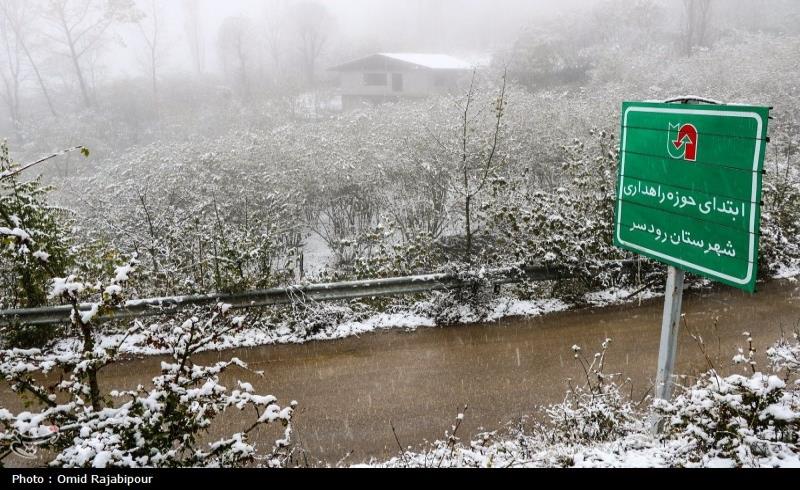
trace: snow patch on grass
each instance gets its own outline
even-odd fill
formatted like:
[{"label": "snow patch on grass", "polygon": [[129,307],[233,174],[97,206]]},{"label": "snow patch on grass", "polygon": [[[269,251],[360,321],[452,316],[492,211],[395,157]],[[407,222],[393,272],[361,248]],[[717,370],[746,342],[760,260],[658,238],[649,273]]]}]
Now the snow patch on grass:
[{"label": "snow patch on grass", "polygon": [[492,322],[507,317],[526,317],[543,315],[568,310],[570,305],[558,299],[530,300],[516,300],[508,298],[503,298],[499,300],[488,318]]},{"label": "snow patch on grass", "polygon": [[[657,468],[680,467],[694,468],[731,467],[736,466],[736,462],[730,459],[715,457],[704,458],[698,461],[691,461],[681,456],[685,451],[686,441],[662,441],[643,432],[628,435],[614,441],[575,445],[547,443],[538,438],[519,434],[508,438],[497,438],[495,433],[488,434],[468,444],[458,444],[452,450],[441,442],[428,451],[418,452],[409,452],[384,462],[373,462],[356,466],[363,467],[393,468],[416,467],[443,467],[544,468],[561,467],[584,468]],[[744,466],[765,468],[772,467],[800,468],[800,454],[787,451],[751,460]]]},{"label": "snow patch on grass", "polygon": [[[402,311],[375,314],[364,319],[346,321],[323,329],[313,334],[306,334],[297,331],[286,324],[272,325],[263,324],[250,327],[222,337],[217,341],[204,347],[202,350],[225,350],[244,347],[252,347],[281,344],[300,344],[311,341],[327,341],[347,338],[382,330],[395,329],[414,330],[418,328],[429,328],[438,326],[434,318],[414,311],[425,310],[414,305]],[[509,298],[501,298],[495,302],[488,320],[493,321],[512,316],[536,316],[569,309],[569,305],[557,299],[534,300],[517,300]],[[158,355],[167,354],[168,350],[145,345],[145,336],[138,334],[134,334],[125,339],[120,348],[121,353],[132,355]],[[123,340],[124,334],[103,334],[98,339],[98,345],[103,348],[111,348]],[[58,342],[55,348],[56,352],[73,352],[80,341],[76,339],[65,339]],[[465,311],[462,323],[473,323],[481,320]]]},{"label": "snow patch on grass", "polygon": [[637,293],[636,289],[632,288],[609,288],[601,291],[587,293],[584,297],[586,302],[593,306],[601,307],[630,302],[655,298],[663,296],[663,294],[654,290],[646,289]]},{"label": "snow patch on grass", "polygon": [[797,281],[800,274],[800,264],[794,264],[790,265],[781,265],[777,270],[773,276],[774,279],[787,279],[793,281]]}]

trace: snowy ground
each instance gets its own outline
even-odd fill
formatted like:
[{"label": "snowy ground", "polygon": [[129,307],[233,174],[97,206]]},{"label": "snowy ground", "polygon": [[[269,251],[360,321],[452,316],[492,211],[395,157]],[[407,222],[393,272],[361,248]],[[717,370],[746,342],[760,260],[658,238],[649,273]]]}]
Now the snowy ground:
[{"label": "snowy ground", "polygon": [[775,279],[781,279],[798,280],[798,277],[800,277],[800,265],[795,265],[790,267],[788,266],[781,266],[778,270],[774,276]]},{"label": "snowy ground", "polygon": [[311,276],[317,275],[324,269],[332,264],[333,259],[331,251],[323,239],[316,234],[310,233],[305,241],[303,250],[304,260],[304,271],[306,275]]},{"label": "snowy ground", "polygon": [[[252,347],[279,344],[298,344],[311,341],[320,341],[335,340],[381,330],[398,328],[409,330],[438,326],[432,317],[412,312],[417,308],[411,307],[407,311],[391,313],[379,313],[362,320],[353,320],[330,326],[316,333],[308,335],[284,325],[274,326],[257,326],[239,331],[234,335],[225,336],[201,350],[224,350],[242,347]],[[487,320],[494,321],[507,317],[536,316],[566,310],[570,306],[560,300],[550,299],[525,301],[503,298],[497,300]],[[168,353],[167,349],[158,349],[145,345],[143,335],[130,335],[121,346],[120,352],[133,355],[156,355]],[[74,352],[80,341],[76,339],[64,339],[57,344],[56,351],[65,351]],[[102,347],[112,347],[122,340],[123,334],[103,335],[99,342]],[[465,311],[460,320],[464,325],[482,320],[471,315],[469,311]]]},{"label": "snowy ground", "polygon": [[[534,437],[518,435],[514,437],[496,439],[491,433],[468,444],[457,444],[452,448],[443,443],[432,446],[430,451],[417,453],[409,452],[385,462],[375,462],[358,466],[365,467],[397,468],[412,467],[489,467],[498,468],[521,467],[543,468],[558,467],[596,468],[648,468],[671,467],[695,467],[724,468],[738,466],[734,460],[714,457],[707,457],[697,460],[685,456],[687,448],[686,441],[661,441],[643,431],[614,441],[583,445],[549,444]],[[776,452],[767,457],[751,460],[743,466],[766,468],[773,467],[800,468],[800,454],[788,450]]]}]

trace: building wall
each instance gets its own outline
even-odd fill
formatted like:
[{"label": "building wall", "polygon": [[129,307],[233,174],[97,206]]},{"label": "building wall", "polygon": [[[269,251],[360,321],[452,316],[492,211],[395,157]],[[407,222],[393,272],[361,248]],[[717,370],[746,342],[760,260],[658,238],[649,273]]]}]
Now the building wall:
[{"label": "building wall", "polygon": [[[434,72],[429,70],[390,71],[368,70],[366,71],[350,71],[341,73],[341,92],[343,96],[389,96],[422,97],[436,93]],[[382,73],[387,75],[387,86],[369,86],[364,83],[364,73],[377,74]],[[399,92],[392,91],[392,76],[395,72],[403,75],[403,90]]]}]

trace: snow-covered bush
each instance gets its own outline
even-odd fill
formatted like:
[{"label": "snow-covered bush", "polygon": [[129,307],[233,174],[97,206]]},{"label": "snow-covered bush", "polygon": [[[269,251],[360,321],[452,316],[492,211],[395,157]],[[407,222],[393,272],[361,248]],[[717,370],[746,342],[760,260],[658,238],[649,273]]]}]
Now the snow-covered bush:
[{"label": "snow-covered bush", "polygon": [[[43,184],[41,175],[26,181],[23,167],[11,160],[7,145],[3,142],[0,146],[0,309],[13,308],[32,308],[46,306],[48,302],[48,291],[51,279],[78,272],[98,272],[107,269],[114,254],[100,241],[93,239],[83,242],[76,241],[74,235],[76,224],[73,214],[68,210],[54,206],[50,201],[51,194],[54,188]],[[26,348],[43,346],[58,335],[59,329],[46,326],[16,324],[0,329],[0,346]],[[88,156],[88,150],[82,148],[82,153]],[[59,153],[62,155],[78,148]]]},{"label": "snow-covered bush", "polygon": [[800,162],[800,120],[793,129],[793,133],[785,134],[777,133],[773,138],[775,151],[767,166],[767,176],[765,177],[763,198],[765,205],[762,215],[761,236],[759,251],[759,266],[768,273],[773,273],[785,267],[800,263],[800,210],[800,173],[797,169],[797,162]]},{"label": "snow-covered bush", "polygon": [[429,233],[420,233],[414,236],[408,236],[398,243],[394,240],[395,232],[394,227],[385,227],[381,225],[366,239],[371,239],[373,244],[369,249],[369,253],[358,257],[354,264],[354,275],[360,279],[407,276],[424,273],[441,272],[448,262],[448,254],[442,243],[438,241]]},{"label": "snow-covered bush", "polygon": [[611,339],[606,339],[602,344],[602,350],[589,359],[582,353],[581,346],[573,346],[574,357],[580,365],[585,375],[585,383],[574,385],[569,379],[569,388],[562,403],[549,406],[545,410],[550,422],[551,437],[553,441],[573,443],[607,441],[619,438],[628,434],[640,427],[634,405],[629,396],[622,391],[627,382],[619,383],[616,379],[619,375],[604,373],[604,367]]},{"label": "snow-covered bush", "polygon": [[70,212],[55,208],[48,203],[47,196],[52,188],[42,184],[40,177],[26,182],[21,175],[11,174],[21,167],[10,159],[8,146],[4,143],[0,143],[0,219],[0,309],[6,308],[42,306],[46,304],[48,283],[51,277],[62,275],[72,263],[70,228],[69,220],[65,216]]},{"label": "snow-covered bush", "polygon": [[797,444],[800,437],[800,394],[795,390],[787,389],[786,383],[777,376],[758,372],[749,376],[735,375],[723,377],[712,371],[703,375],[694,385],[686,388],[671,402],[656,400],[655,413],[667,419],[666,438],[681,441],[683,455],[693,462],[717,458],[730,459],[739,464],[748,464],[754,460],[787,452],[797,453],[800,449]]},{"label": "snow-covered bush", "polygon": [[[734,364],[745,364],[750,372],[747,376],[736,374],[724,376],[713,370],[701,375],[693,385],[681,388],[679,394],[671,401],[655,400],[654,413],[666,420],[665,439],[681,442],[679,455],[691,462],[706,461],[716,458],[730,459],[739,465],[748,465],[765,458],[780,458],[789,453],[800,454],[800,391],[798,385],[792,386],[791,377],[797,373],[800,349],[796,334],[793,341],[783,338],[767,351],[767,356],[775,375],[756,371],[752,345],[748,357],[741,351],[733,358]],[[777,375],[782,372],[786,373],[783,380]]]},{"label": "snow-covered bush", "polygon": [[295,274],[301,242],[301,206],[303,198],[293,186],[297,179],[270,150],[275,149],[264,142],[271,137],[269,130],[260,133],[236,132],[210,139],[195,136],[183,141],[173,141],[136,148],[103,162],[103,171],[86,171],[62,182],[55,198],[69,202],[73,195],[81,195],[85,201],[76,211],[80,223],[92,223],[91,227],[82,226],[75,231],[81,244],[100,236],[123,254],[138,252],[141,259],[140,274],[129,290],[140,298],[210,291],[235,291],[269,287],[291,281]]},{"label": "snow-covered bush", "polygon": [[[11,349],[0,351],[0,373],[13,391],[28,401],[29,408],[15,415],[5,408],[0,411],[0,460],[12,454],[36,454],[36,447],[54,455],[49,465],[69,467],[167,467],[190,466],[241,466],[254,461],[258,454],[248,435],[262,425],[279,422],[285,426],[285,431],[263,463],[269,465],[283,465],[289,456],[292,415],[296,401],[285,407],[278,406],[276,397],[257,395],[249,383],[239,382],[238,388],[231,390],[220,384],[220,375],[230,367],[248,368],[237,358],[207,366],[194,364],[191,356],[207,345],[244,327],[245,317],[231,317],[228,305],[219,305],[202,319],[198,317],[149,325],[137,321],[118,342],[108,346],[96,334],[96,317],[123,300],[123,290],[137,264],[133,262],[116,269],[115,277],[104,286],[99,283],[84,283],[73,276],[54,280],[50,296],[61,296],[73,305],[72,325],[77,341],[62,344],[60,349]],[[151,388],[140,385],[131,389],[112,390],[100,383],[100,371],[118,360],[119,347],[130,335],[141,335],[149,345],[169,350],[172,360],[161,364],[161,373],[153,379]],[[209,443],[204,440],[204,434],[217,416],[234,407],[240,411],[252,409],[256,416],[238,432]],[[87,293],[100,298],[89,311],[79,311],[78,304]]]},{"label": "snow-covered bush", "polygon": [[450,325],[464,323],[472,323],[485,321],[493,310],[494,305],[492,300],[497,299],[492,283],[483,270],[476,271],[467,269],[463,271],[455,273],[460,280],[465,282],[466,286],[458,289],[446,291],[438,291],[430,293],[426,301],[419,302],[414,305],[417,314],[431,317],[437,325]]},{"label": "snow-covered bush", "polygon": [[[554,295],[568,300],[580,302],[585,292],[635,281],[636,277],[622,269],[617,261],[630,256],[613,246],[613,232],[616,170],[618,149],[614,134],[602,130],[592,129],[588,143],[577,140],[563,147],[560,183],[555,188],[531,187],[524,173],[497,182],[494,200],[484,205],[490,217],[490,233],[496,237],[492,259],[496,261],[520,261],[537,262],[564,269],[569,276],[555,284]],[[639,279],[647,283],[647,276],[655,269],[649,261],[643,261]]]},{"label": "snow-covered bush", "polygon": [[363,304],[319,302],[312,301],[302,297],[296,297],[289,307],[278,310],[272,319],[282,327],[289,328],[298,338],[305,339],[320,333],[334,330],[338,326],[348,322],[363,319],[369,315],[363,311],[367,309]]},{"label": "snow-covered bush", "polygon": [[766,353],[771,364],[779,373],[783,373],[787,382],[792,378],[800,374],[800,330],[795,330],[790,338],[783,337],[776,342],[773,346],[768,349]]}]

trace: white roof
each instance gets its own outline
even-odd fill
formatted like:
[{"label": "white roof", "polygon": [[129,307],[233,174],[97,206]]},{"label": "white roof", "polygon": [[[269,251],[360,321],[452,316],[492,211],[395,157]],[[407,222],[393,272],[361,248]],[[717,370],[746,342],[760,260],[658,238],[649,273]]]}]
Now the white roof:
[{"label": "white roof", "polygon": [[442,54],[410,53],[378,53],[382,56],[413,64],[433,69],[443,69],[466,70],[473,69],[472,65],[466,62],[450,56]]}]

